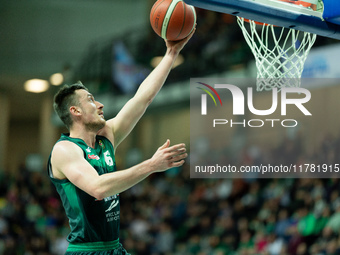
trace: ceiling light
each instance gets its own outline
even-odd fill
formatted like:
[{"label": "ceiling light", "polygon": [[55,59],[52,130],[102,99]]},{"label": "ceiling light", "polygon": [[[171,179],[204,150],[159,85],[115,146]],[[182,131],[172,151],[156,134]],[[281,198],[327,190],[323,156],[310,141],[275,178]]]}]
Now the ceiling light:
[{"label": "ceiling light", "polygon": [[[174,63],[172,67],[172,69],[173,69],[178,66],[184,62],[184,57],[180,54],[179,54]],[[151,63],[150,61],[151,66],[155,68],[161,61],[163,58],[162,56],[158,56],[153,58],[152,57]]]},{"label": "ceiling light", "polygon": [[24,84],[24,89],[28,92],[36,93],[40,93],[46,91],[48,89],[49,85],[48,81],[40,79],[30,79],[32,80],[27,80]]},{"label": "ceiling light", "polygon": [[50,83],[55,86],[58,86],[62,84],[64,80],[64,78],[62,74],[60,73],[56,73],[52,75],[51,75],[50,79]]}]

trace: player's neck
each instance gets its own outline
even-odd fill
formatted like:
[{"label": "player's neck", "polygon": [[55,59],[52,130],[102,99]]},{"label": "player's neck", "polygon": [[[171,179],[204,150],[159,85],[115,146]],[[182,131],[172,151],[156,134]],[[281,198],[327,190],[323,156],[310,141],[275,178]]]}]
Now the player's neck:
[{"label": "player's neck", "polygon": [[70,130],[70,137],[75,138],[81,139],[90,147],[94,148],[95,146],[96,136],[97,132],[87,130],[84,128],[74,128]]}]

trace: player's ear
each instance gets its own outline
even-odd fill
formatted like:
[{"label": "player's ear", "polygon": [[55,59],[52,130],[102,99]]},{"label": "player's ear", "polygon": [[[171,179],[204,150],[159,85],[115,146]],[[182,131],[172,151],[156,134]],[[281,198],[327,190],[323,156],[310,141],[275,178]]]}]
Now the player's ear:
[{"label": "player's ear", "polygon": [[70,113],[75,116],[80,116],[82,112],[80,107],[75,106],[71,106],[69,109]]}]

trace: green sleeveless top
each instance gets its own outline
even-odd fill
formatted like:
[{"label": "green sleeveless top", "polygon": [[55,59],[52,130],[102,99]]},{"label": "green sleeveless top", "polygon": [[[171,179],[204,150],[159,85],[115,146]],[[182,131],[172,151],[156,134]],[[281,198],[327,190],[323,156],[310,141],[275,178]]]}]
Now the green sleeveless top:
[{"label": "green sleeveless top", "polygon": [[[51,167],[51,155],[48,161],[48,170],[49,176],[61,198],[66,214],[69,220],[71,231],[67,239],[70,244],[117,241],[119,237],[120,209],[119,198],[119,194],[108,197],[102,200],[98,200],[93,197],[72,184],[69,180],[65,179],[61,180],[53,178]],[[69,141],[74,143],[80,147],[84,153],[84,157],[94,168],[100,175],[116,171],[116,166],[114,154],[114,149],[111,142],[106,138],[102,136],[96,136],[95,148],[89,147],[82,139],[72,138],[67,134],[62,134],[58,141]]]}]

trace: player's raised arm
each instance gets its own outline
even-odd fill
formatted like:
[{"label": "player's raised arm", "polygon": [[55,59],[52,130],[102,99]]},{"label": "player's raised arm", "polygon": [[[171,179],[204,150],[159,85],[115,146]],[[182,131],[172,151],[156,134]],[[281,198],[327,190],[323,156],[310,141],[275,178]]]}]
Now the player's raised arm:
[{"label": "player's raised arm", "polygon": [[107,124],[113,133],[114,135],[114,147],[117,147],[131,131],[143,114],[163,85],[179,53],[192,36],[195,30],[195,28],[190,35],[184,39],[179,41],[165,41],[167,48],[165,55],[160,63],[148,76],[139,87],[133,98],[128,101],[115,118],[107,121]]}]

